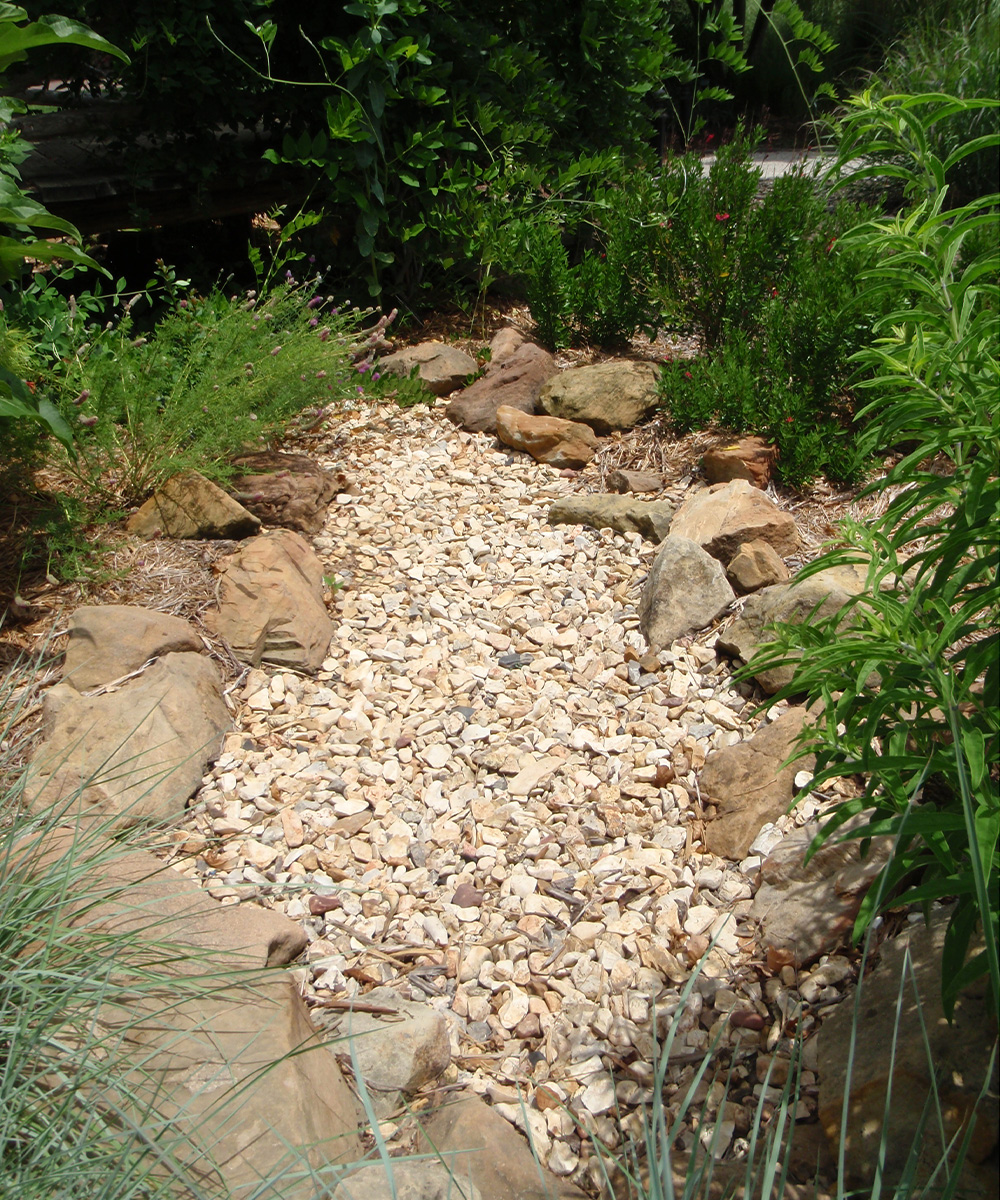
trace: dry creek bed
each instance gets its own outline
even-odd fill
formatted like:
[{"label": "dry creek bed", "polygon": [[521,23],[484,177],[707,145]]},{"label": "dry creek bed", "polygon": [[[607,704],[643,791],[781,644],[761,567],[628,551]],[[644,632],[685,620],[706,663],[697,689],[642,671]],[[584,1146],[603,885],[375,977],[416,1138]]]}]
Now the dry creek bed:
[{"label": "dry creek bed", "polygon": [[[716,1153],[739,1158],[770,1054],[787,1054],[791,1032],[813,1027],[824,1005],[837,1003],[853,969],[845,956],[827,962],[837,986],[804,987],[790,967],[769,978],[747,919],[760,862],[784,831],[815,816],[818,798],[764,831],[738,866],[704,852],[697,773],[709,751],[741,740],[783,706],[753,716],[759,699],[716,654],[712,629],[652,657],[638,627],[636,603],[655,548],[638,537],[546,523],[551,501],[597,484],[597,467],[569,476],[448,425],[441,411],[365,405],[343,415],[318,447],[319,462],[350,472],[359,495],[340,495],[314,545],[337,586],[332,597],[337,631],[318,677],[251,669],[229,689],[237,724],[175,837],[174,864],[225,904],[258,903],[302,922],[311,944],[296,977],[319,1023],[333,1030],[346,1000],[388,984],[448,1016],[453,1061],[428,1094],[471,1087],[532,1137],[540,1158],[556,1173],[592,1188],[601,1176],[580,1126],[615,1148],[651,1098],[653,1044],[669,1019],[679,1023],[667,1082],[674,1104],[717,1037],[720,1076],[708,1074],[696,1098],[709,1123],[688,1122],[687,1144],[716,1135]],[[815,1120],[815,1065],[808,1041],[796,1116],[806,1125]],[[381,1126],[392,1147],[406,1149],[410,1117],[397,1109]],[[718,940],[686,1005],[678,1012],[680,992],[713,936]],[[721,1081],[733,1061],[737,1069],[725,1104]]]}]

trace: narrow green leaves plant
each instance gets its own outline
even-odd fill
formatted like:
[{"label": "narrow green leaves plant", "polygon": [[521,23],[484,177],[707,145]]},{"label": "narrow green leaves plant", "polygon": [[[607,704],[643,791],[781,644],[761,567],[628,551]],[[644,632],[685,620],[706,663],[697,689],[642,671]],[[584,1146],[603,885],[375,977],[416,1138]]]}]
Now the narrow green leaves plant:
[{"label": "narrow green leaves plant", "polygon": [[[867,523],[844,522],[840,544],[811,565],[804,574],[851,561],[868,570],[867,590],[835,619],[783,628],[747,669],[748,674],[801,653],[794,680],[783,694],[804,694],[823,703],[823,715],[807,742],[817,755],[817,782],[860,773],[866,780],[865,795],[837,807],[816,838],[815,849],[864,811],[870,818],[845,836],[864,840],[886,834],[897,840],[885,886],[873,892],[859,914],[855,934],[863,932],[881,906],[957,897],[941,964],[943,995],[949,1012],[959,991],[978,976],[988,976],[995,1002],[1000,1001],[998,866],[1000,747],[1000,641],[1000,588],[998,582],[1000,487],[1000,363],[1000,195],[984,196],[946,213],[947,173],[962,158],[1000,141],[1000,134],[977,138],[940,160],[928,134],[937,122],[980,102],[935,95],[874,97],[867,93],[854,101],[844,124],[838,167],[874,155],[880,161],[847,169],[841,182],[889,172],[904,182],[909,205],[895,217],[868,220],[843,238],[845,246],[867,246],[876,257],[862,277],[871,294],[888,298],[890,309],[875,325],[873,342],[855,356],[869,400],[859,413],[865,450],[896,457],[887,474],[866,489],[888,497],[883,513]],[[978,929],[983,948],[971,949]]]}]

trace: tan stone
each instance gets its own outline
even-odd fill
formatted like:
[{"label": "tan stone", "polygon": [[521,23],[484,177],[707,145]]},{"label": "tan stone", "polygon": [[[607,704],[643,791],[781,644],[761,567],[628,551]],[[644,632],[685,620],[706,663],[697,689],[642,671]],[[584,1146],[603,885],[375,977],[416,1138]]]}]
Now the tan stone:
[{"label": "tan stone", "polygon": [[231,726],[231,718],[222,697],[218,671],[208,658],[192,653],[169,653],[117,690],[97,696],[80,696],[72,686],[62,682],[49,690],[43,703],[44,741],[34,753],[25,782],[25,798],[34,811],[61,804],[115,818],[118,825],[168,821],[182,814],[186,801],[200,785],[205,766],[219,751],[222,734]]},{"label": "tan stone", "polygon": [[815,760],[813,755],[783,766],[794,751],[797,739],[806,723],[805,707],[795,707],[769,725],[761,727],[746,741],[712,752],[707,758],[698,780],[702,798],[717,805],[718,815],[706,825],[705,844],[711,852],[736,861],[744,859],[761,828],[787,812],[795,795],[794,777],[799,770],[812,770]]},{"label": "tan stone", "polygon": [[726,483],[734,479],[744,479],[761,489],[765,488],[770,480],[777,457],[777,448],[758,437],[745,437],[731,443],[714,447],[704,454],[702,464],[708,484]]},{"label": "tan stone", "polygon": [[380,359],[377,365],[379,371],[408,377],[413,369],[417,366],[420,379],[434,395],[446,395],[462,385],[467,378],[479,369],[475,360],[457,348],[438,341],[427,341],[404,349]]},{"label": "tan stone", "polygon": [[[998,1193],[996,1154],[998,1120],[996,1060],[989,1081],[985,1074],[996,1044],[997,1016],[984,978],[959,996],[952,1021],[945,1018],[941,997],[941,962],[950,910],[934,910],[928,927],[920,923],[881,943],[878,965],[859,984],[860,1019],[854,1022],[854,1004],[847,1000],[823,1021],[818,1035],[819,1118],[835,1155],[840,1146],[845,1091],[849,1096],[846,1135],[846,1185],[864,1192],[871,1185],[882,1142],[886,1152],[883,1182],[892,1192],[906,1168],[908,1155],[918,1138],[914,1194],[920,1194],[947,1149],[941,1134],[957,1147],[963,1126],[976,1115],[968,1156],[958,1181],[958,1195],[995,1198]],[[931,1067],[932,1063],[940,1109],[932,1099]],[[853,1040],[853,1068],[848,1083],[847,1062]],[[889,1130],[883,1131],[890,1088]],[[926,1105],[941,1116],[926,1120]]]},{"label": "tan stone", "polygon": [[650,541],[661,542],[669,532],[675,506],[665,501],[640,501],[628,496],[599,493],[590,493],[570,496],[557,501],[551,506],[548,516],[549,524],[579,524],[598,529],[609,528],[621,533],[639,533]]},{"label": "tan stone", "polygon": [[80,692],[103,686],[140,668],[150,659],[172,652],[201,652],[202,644],[190,625],[181,618],[133,606],[117,605],[79,607],[70,616],[63,679]]},{"label": "tan stone", "polygon": [[146,539],[162,536],[178,539],[191,538],[243,538],[256,533],[260,527],[260,520],[213,483],[193,470],[178,473],[165,482],[129,519],[126,526],[129,532]]},{"label": "tan stone", "polygon": [[782,557],[791,554],[800,547],[801,541],[792,515],[780,509],[765,495],[746,480],[738,479],[726,484],[697,492],[682,504],[675,515],[672,533],[696,542],[714,557],[725,563],[730,562],[741,543],[759,540],[767,541]]},{"label": "tan stone", "polygon": [[289,530],[275,530],[249,541],[223,563],[219,587],[219,609],[206,613],[206,624],[229,643],[238,658],[255,666],[265,663],[310,672],[318,670],[328,653],[334,626],[323,602],[323,568],[317,556],[301,536]]},{"label": "tan stone", "polygon": [[616,430],[632,428],[651,414],[659,403],[657,390],[658,370],[654,364],[629,360],[610,360],[605,362],[563,371],[550,380],[542,387],[539,397],[540,407],[551,416],[587,424],[597,433],[604,435]]},{"label": "tan stone", "polygon": [[740,545],[725,573],[739,595],[749,593],[765,587],[787,582],[791,576],[785,564],[769,542],[758,539]]},{"label": "tan stone", "polygon": [[663,475],[657,472],[649,471],[636,471],[616,470],[608,474],[606,482],[610,491],[617,493],[654,493],[662,491],[665,486],[665,479]]},{"label": "tan stone", "polygon": [[735,598],[720,564],[692,541],[674,536],[672,532],[661,544],[642,589],[639,606],[640,627],[653,651],[667,649],[679,637],[708,625],[725,611]]},{"label": "tan stone", "polygon": [[598,441],[592,429],[587,425],[551,417],[529,415],[509,406],[499,406],[496,415],[497,434],[500,441],[514,449],[526,451],[536,460],[561,468],[581,468],[592,460],[598,447]]},{"label": "tan stone", "polygon": [[466,1093],[439,1109],[421,1123],[425,1141],[420,1150],[438,1152],[453,1170],[457,1183],[470,1182],[481,1191],[483,1200],[584,1200],[583,1192],[567,1181],[558,1179],[538,1163],[527,1143],[503,1117],[493,1111],[478,1097]]},{"label": "tan stone", "polygon": [[315,1189],[302,1170],[360,1157],[357,1110],[351,1092],[311,1028],[303,1002],[288,974],[263,969],[287,963],[300,952],[305,939],[297,925],[274,913],[248,905],[226,908],[207,897],[198,886],[146,852],[123,850],[91,827],[48,828],[15,844],[15,862],[25,876],[67,881],[66,926],[107,938],[116,953],[118,972],[154,970],[163,977],[162,987],[143,986],[125,992],[111,982],[105,1002],[94,1011],[93,1033],[129,1064],[112,1099],[196,1179],[223,1179],[228,1196],[249,1200],[264,1178],[282,1200],[311,1200]]}]

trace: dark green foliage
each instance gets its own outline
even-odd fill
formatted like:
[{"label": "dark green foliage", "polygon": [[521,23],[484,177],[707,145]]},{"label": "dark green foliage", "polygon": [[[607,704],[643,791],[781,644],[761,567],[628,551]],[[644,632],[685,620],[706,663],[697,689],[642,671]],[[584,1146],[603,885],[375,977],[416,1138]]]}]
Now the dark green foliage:
[{"label": "dark green foliage", "polygon": [[664,307],[675,323],[698,328],[706,342],[705,358],[671,365],[664,374],[663,395],[673,426],[680,432],[715,422],[737,433],[754,432],[766,436],[779,447],[779,473],[786,484],[800,487],[822,473],[844,482],[858,479],[863,459],[856,445],[851,384],[855,369],[850,357],[866,342],[875,306],[857,280],[871,259],[862,248],[844,250],[837,238],[857,217],[857,210],[845,202],[832,210],[816,180],[800,172],[782,176],[760,198],[759,173],[748,160],[752,140],[744,136],[721,148],[716,162],[706,174],[692,157],[669,168],[686,176],[687,186],[672,213],[663,257],[666,286]]}]

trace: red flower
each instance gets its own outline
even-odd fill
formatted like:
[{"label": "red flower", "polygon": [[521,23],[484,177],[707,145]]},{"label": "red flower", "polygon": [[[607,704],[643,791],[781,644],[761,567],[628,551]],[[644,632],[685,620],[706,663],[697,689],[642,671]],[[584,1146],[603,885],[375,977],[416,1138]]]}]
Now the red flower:
[{"label": "red flower", "polygon": [[727,212],[723,212],[719,213],[716,213],[715,216],[716,221],[725,221],[730,218],[730,214]]},{"label": "red flower", "polygon": [[36,385],[34,381],[28,380],[27,379],[26,384],[27,389],[33,394],[35,393],[36,389]]},{"label": "red flower", "polygon": [[794,417],[790,415],[785,417],[785,422],[788,423],[793,423],[794,421]]},{"label": "red flower", "polygon": [[777,298],[779,293],[777,287],[772,287],[770,294],[772,298]]},{"label": "red flower", "polygon": [[692,375],[690,371],[685,371],[683,376],[687,379],[691,379]]}]

